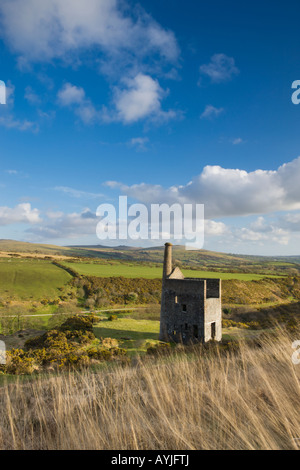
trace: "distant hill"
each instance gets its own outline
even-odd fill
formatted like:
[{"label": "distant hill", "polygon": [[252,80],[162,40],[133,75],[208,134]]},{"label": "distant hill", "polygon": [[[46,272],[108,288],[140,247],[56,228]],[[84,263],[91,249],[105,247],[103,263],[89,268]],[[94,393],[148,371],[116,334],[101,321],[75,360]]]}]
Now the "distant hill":
[{"label": "distant hill", "polygon": [[[67,247],[63,247],[54,245],[31,243],[5,239],[0,239],[0,252],[11,253],[23,253],[28,255],[32,254],[39,255],[37,254],[52,256],[76,256],[80,254],[80,250],[75,248],[73,249]],[[85,256],[86,251],[82,251],[82,255]]]},{"label": "distant hill", "polygon": [[[243,272],[254,272],[258,273],[300,275],[300,256],[280,257],[269,257],[245,255],[240,255],[203,250],[187,251],[184,246],[173,245],[173,257],[174,263],[180,266],[212,271]],[[100,245],[92,245],[60,246],[22,242],[2,239],[0,242],[0,253],[21,253],[30,255],[65,256],[72,258],[88,258],[101,262],[101,260],[113,260],[121,262],[162,264],[164,246],[144,248],[123,246],[111,247]]]}]

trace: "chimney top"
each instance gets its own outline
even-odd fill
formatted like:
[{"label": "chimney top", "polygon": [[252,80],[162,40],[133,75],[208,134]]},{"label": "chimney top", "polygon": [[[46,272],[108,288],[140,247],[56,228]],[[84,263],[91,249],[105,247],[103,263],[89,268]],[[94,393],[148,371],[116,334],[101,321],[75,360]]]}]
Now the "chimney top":
[{"label": "chimney top", "polygon": [[163,274],[163,279],[166,279],[172,272],[172,244],[170,243],[166,243],[165,246],[164,255]]}]

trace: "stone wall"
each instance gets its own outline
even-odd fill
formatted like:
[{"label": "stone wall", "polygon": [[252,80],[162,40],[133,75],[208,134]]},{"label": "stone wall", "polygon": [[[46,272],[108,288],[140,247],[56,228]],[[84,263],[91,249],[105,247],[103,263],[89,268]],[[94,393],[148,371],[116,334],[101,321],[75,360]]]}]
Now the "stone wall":
[{"label": "stone wall", "polygon": [[172,340],[177,341],[187,342],[193,338],[201,340],[204,340],[204,314],[205,288],[205,281],[201,280],[182,280],[168,279],[165,281],[164,296],[164,303],[161,310],[161,320],[164,324],[164,330],[166,335]]},{"label": "stone wall", "polygon": [[200,341],[205,342],[211,339],[219,341],[222,339],[222,320],[221,297],[221,279],[185,278],[179,268],[172,269],[172,245],[168,243],[165,246],[161,304],[160,334],[159,339],[163,341],[173,341],[186,343]]}]

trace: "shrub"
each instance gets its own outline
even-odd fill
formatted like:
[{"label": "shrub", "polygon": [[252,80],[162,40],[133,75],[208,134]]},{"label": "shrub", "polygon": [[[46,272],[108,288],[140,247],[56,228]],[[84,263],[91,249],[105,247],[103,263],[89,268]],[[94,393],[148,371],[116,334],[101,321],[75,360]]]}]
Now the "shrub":
[{"label": "shrub", "polygon": [[93,314],[92,314],[84,316],[85,315],[78,315],[70,317],[60,326],[60,331],[71,330],[69,331],[75,330],[80,331],[78,330],[87,331],[93,331],[93,324],[98,321],[98,317]]},{"label": "shrub", "polygon": [[20,375],[27,374],[32,374],[37,367],[33,358],[27,356],[22,349],[13,349],[7,352],[6,357],[6,362],[5,366],[1,366],[4,368],[4,372],[10,374]]},{"label": "shrub", "polygon": [[224,314],[229,315],[231,313],[231,309],[229,308],[224,308],[223,311]]},{"label": "shrub", "polygon": [[88,316],[79,315],[70,317],[60,326],[47,332],[40,336],[30,339],[25,342],[26,351],[20,350],[13,350],[8,353],[8,358],[7,365],[0,367],[0,371],[7,373],[18,374],[31,374],[44,366],[60,368],[67,367],[80,367],[88,365],[92,359],[100,361],[113,359],[115,357],[124,356],[127,351],[118,347],[118,341],[112,338],[107,338],[103,339],[100,346],[86,349],[86,345],[91,343],[96,340],[93,330],[93,323],[98,320],[96,316],[92,314]]},{"label": "shrub", "polygon": [[138,301],[139,295],[135,292],[130,292],[130,293],[125,295],[124,297],[125,303],[134,303]]},{"label": "shrub", "polygon": [[171,349],[171,347],[169,343],[158,343],[157,345],[153,346],[147,348],[147,354],[152,355],[156,355],[160,354],[169,353]]},{"label": "shrub", "polygon": [[108,318],[109,321],[116,321],[118,319],[117,315],[110,315]]}]

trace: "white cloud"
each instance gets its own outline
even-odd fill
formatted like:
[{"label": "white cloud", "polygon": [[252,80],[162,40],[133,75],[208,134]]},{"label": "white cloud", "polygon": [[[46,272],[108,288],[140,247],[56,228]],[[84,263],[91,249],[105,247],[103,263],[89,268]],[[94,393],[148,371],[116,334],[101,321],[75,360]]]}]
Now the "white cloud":
[{"label": "white cloud", "polygon": [[244,143],[243,139],[241,138],[236,138],[232,140],[232,144],[234,145],[238,145]]},{"label": "white cloud", "polygon": [[146,137],[136,137],[138,138],[133,138],[129,141],[128,145],[135,148],[140,151],[145,151],[146,149],[146,145],[149,141],[150,140]]},{"label": "white cloud", "polygon": [[[295,241],[295,238],[290,230],[283,226],[281,218],[269,220],[269,216],[265,218],[260,216],[253,222],[240,226],[242,221],[239,217],[232,225],[226,225],[222,222],[218,222],[211,220],[205,220],[205,239],[208,243],[213,240],[215,244],[217,236],[219,240],[218,243],[222,242],[225,246],[229,246],[232,253],[239,247],[243,245],[249,248],[250,246],[259,247],[257,246],[276,249],[275,247],[279,245],[284,246],[288,246],[291,240]],[[298,227],[298,231],[300,231],[300,227]]]},{"label": "white cloud", "polygon": [[205,235],[210,236],[223,236],[229,233],[229,229],[223,222],[219,222],[211,220],[205,220]]},{"label": "white cloud", "polygon": [[278,225],[283,228],[289,231],[290,232],[300,232],[300,214],[299,212],[297,213],[288,213],[280,217],[278,221]]},{"label": "white cloud", "polygon": [[135,76],[136,77],[124,80],[126,86],[122,89],[116,87],[114,102],[116,110],[116,119],[128,124],[132,123],[145,118],[149,117],[156,120],[166,120],[174,118],[177,114],[171,110],[166,112],[161,109],[161,101],[166,93],[164,91],[160,86],[158,82],[148,75],[140,73]]},{"label": "white cloud", "polygon": [[[91,64],[91,53],[94,58],[93,64],[98,70],[109,78],[111,83],[120,83],[114,89],[114,109],[107,110],[105,106],[97,110],[91,100],[86,97],[84,89],[68,83],[58,92],[58,100],[61,106],[71,107],[76,115],[85,123],[120,121],[127,124],[146,118],[150,118],[156,121],[166,121],[175,117],[176,113],[171,110],[166,112],[161,109],[161,100],[166,94],[155,79],[150,76],[156,74],[168,76],[178,64],[179,48],[173,32],[162,27],[140,6],[133,7],[124,0],[43,0],[2,0],[0,4],[0,17],[1,35],[15,53],[19,55],[18,60],[19,65],[23,70],[32,71],[31,62],[45,62],[52,63],[56,59],[62,60],[68,65]],[[34,127],[33,123],[17,121],[10,117],[6,119],[0,119],[0,124],[25,130]],[[40,104],[40,99],[29,86],[24,97],[31,103],[36,105]],[[85,60],[87,50],[89,60]]]},{"label": "white cloud", "polygon": [[232,216],[263,214],[278,211],[300,210],[300,157],[294,160],[281,166],[276,170],[257,170],[250,172],[238,169],[226,169],[219,166],[206,166],[201,173],[188,183],[184,185],[170,187],[165,189],[161,186],[142,183],[131,186],[119,185],[121,190],[129,196],[145,203],[167,203],[172,204],[176,202],[183,203],[205,203],[205,218],[216,218]]},{"label": "white cloud", "polygon": [[217,117],[224,112],[224,109],[222,108],[217,108],[211,105],[207,105],[204,111],[201,115],[200,118],[203,119],[211,119],[215,117]]},{"label": "white cloud", "polygon": [[66,239],[79,238],[83,236],[96,235],[96,228],[97,224],[96,215],[87,208],[80,213],[76,213],[66,214],[62,212],[49,212],[45,220],[37,226],[34,226],[26,231],[37,241],[39,240],[60,239],[64,238]]},{"label": "white cloud", "polygon": [[41,221],[40,216],[40,212],[36,209],[32,209],[30,203],[23,203],[18,205],[13,208],[7,207],[0,207],[0,226],[10,225],[17,223],[24,223],[35,224]]},{"label": "white cloud", "polygon": [[115,181],[107,181],[103,183],[103,186],[108,187],[111,189],[113,189],[118,188],[123,186],[122,183]]},{"label": "white cloud", "polygon": [[92,103],[86,96],[84,89],[76,86],[69,83],[66,83],[59,91],[57,95],[58,103],[63,107],[68,107],[73,108],[75,113],[85,124],[89,124],[96,120],[100,120],[100,112],[97,111]]},{"label": "white cloud", "polygon": [[85,102],[85,93],[84,89],[73,85],[69,83],[66,83],[60,91],[59,89],[58,95],[58,99],[61,106],[70,106],[74,104],[81,105]]},{"label": "white cloud", "polygon": [[8,129],[15,129],[21,131],[26,131],[31,130],[29,131],[37,132],[38,131],[38,127],[36,123],[26,120],[20,121],[22,120],[16,119],[11,115],[7,115],[9,116],[0,116],[0,126],[2,126]]},{"label": "white cloud", "polygon": [[157,53],[163,58],[170,61],[175,61],[179,53],[178,46],[173,33],[163,28],[149,15],[141,8],[135,10],[135,17],[129,14],[126,3],[114,0],[62,0],[1,0],[0,11],[2,15],[2,34],[13,50],[23,58],[23,62],[30,61],[49,61],[55,58],[69,58],[70,54],[92,47],[100,49],[110,55],[121,55],[124,50],[128,51],[135,56],[144,56]]},{"label": "white cloud", "polygon": [[[224,222],[212,220],[205,220],[205,244],[213,243],[212,249],[215,249],[215,243],[221,243],[225,246],[230,246],[231,253],[243,246],[248,247],[252,246],[259,247],[273,247],[275,250],[277,245],[287,246],[294,237],[292,238],[293,231],[300,232],[300,212],[295,219],[297,226],[290,230],[286,227],[281,227],[282,218],[270,221],[261,217],[251,224],[240,227],[237,225],[226,225]],[[25,231],[30,235],[30,239],[36,241],[78,239],[89,236],[96,236],[96,228],[99,220],[95,213],[88,208],[79,212],[69,213],[65,213],[61,211],[48,211],[45,215],[43,219],[39,219],[39,213],[35,213],[30,217],[22,218],[19,211],[14,211],[14,215],[12,218],[12,212],[6,212],[6,222],[9,216],[9,223],[13,223],[23,221],[28,222],[28,218],[33,225]],[[162,236],[161,222],[157,228],[158,236]],[[3,214],[3,208],[0,208],[0,221]],[[170,237],[170,234],[164,233],[164,235]],[[146,242],[151,245],[151,239]],[[120,243],[117,239],[116,243]]]},{"label": "white cloud", "polygon": [[30,86],[27,86],[25,90],[25,99],[32,105],[33,105],[37,106],[41,104],[41,100],[40,98],[34,91]]},{"label": "white cloud", "polygon": [[206,64],[200,66],[200,71],[201,75],[207,75],[213,83],[219,83],[231,80],[234,76],[239,74],[239,70],[236,66],[233,58],[221,53],[222,54],[216,54],[211,57],[210,63]]},{"label": "white cloud", "polygon": [[95,199],[104,197],[104,195],[99,193],[93,193],[85,191],[75,189],[68,187],[63,186],[59,186],[54,188],[54,190],[62,192],[71,196],[71,197],[78,198]]},{"label": "white cloud", "polygon": [[[138,121],[142,119],[148,119],[157,122],[163,122],[176,117],[176,112],[172,110],[166,111],[162,110],[161,105],[161,101],[166,94],[157,81],[148,75],[139,73],[133,78],[129,78],[123,79],[124,87],[115,87],[114,92],[113,109],[109,110],[103,107],[101,111],[96,109],[91,100],[87,98],[84,88],[67,83],[60,89],[57,95],[57,100],[60,106],[72,108],[75,113],[86,125],[95,122],[107,122],[120,121],[126,124],[130,124]],[[131,143],[135,145],[141,144],[140,137]],[[144,137],[144,143],[146,142]]]},{"label": "white cloud", "polygon": [[282,245],[288,245],[290,238],[289,232],[281,228],[271,227],[267,232],[263,232],[252,230],[249,228],[245,227],[239,230],[236,230],[234,234],[236,241],[258,242],[269,243],[274,243]]},{"label": "white cloud", "polygon": [[272,231],[272,225],[267,223],[264,217],[260,216],[250,225],[250,229],[256,232],[259,232],[264,233]]},{"label": "white cloud", "polygon": [[33,132],[37,132],[39,128],[37,124],[33,122],[26,119],[25,120],[21,120],[15,117],[14,108],[14,99],[15,87],[9,80],[6,85],[6,105],[0,107],[0,125],[8,129],[14,129],[22,131],[27,131],[29,130]]}]

